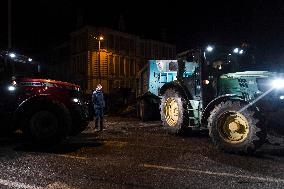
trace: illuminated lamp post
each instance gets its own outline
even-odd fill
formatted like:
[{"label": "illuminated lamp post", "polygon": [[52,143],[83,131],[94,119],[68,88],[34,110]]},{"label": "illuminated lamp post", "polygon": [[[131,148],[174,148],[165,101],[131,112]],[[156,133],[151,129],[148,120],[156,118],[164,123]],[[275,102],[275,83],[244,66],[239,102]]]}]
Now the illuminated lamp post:
[{"label": "illuminated lamp post", "polygon": [[100,84],[101,82],[101,77],[100,62],[100,56],[101,42],[102,40],[103,42],[104,38],[103,36],[98,36],[100,37],[93,37],[98,40],[99,43],[97,44],[99,44],[98,49],[98,69]]}]

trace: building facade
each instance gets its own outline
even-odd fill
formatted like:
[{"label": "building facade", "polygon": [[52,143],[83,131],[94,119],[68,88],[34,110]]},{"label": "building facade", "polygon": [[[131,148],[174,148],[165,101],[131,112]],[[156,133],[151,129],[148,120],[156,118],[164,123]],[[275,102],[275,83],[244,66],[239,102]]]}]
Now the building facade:
[{"label": "building facade", "polygon": [[[98,83],[102,84],[105,93],[109,94],[119,89],[126,89],[135,90],[136,79],[135,79],[138,72],[150,59],[175,59],[176,47],[170,44],[147,39],[143,39],[138,36],[105,28],[99,28],[87,26],[79,30],[71,33],[71,64],[70,69],[73,82],[80,84],[87,93],[91,93],[92,89],[94,89]],[[103,36],[104,40],[99,41],[98,36]]]}]

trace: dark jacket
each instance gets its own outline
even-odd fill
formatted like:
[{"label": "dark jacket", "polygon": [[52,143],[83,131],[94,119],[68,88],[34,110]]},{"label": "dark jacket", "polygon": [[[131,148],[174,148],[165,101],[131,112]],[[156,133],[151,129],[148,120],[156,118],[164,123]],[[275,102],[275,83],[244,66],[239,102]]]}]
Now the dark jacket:
[{"label": "dark jacket", "polygon": [[101,90],[97,90],[93,92],[92,96],[92,100],[94,107],[94,109],[103,109],[105,106],[104,96],[102,91]]}]

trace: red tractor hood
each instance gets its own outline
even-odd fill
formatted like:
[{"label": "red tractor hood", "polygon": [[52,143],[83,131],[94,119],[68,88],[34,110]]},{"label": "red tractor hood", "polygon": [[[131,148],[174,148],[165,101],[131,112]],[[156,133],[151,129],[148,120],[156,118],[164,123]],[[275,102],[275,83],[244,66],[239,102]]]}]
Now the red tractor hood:
[{"label": "red tractor hood", "polygon": [[43,86],[50,87],[67,88],[77,90],[79,90],[81,86],[70,83],[61,81],[46,79],[39,79],[23,78],[19,78],[21,79],[17,79],[16,82],[22,84],[20,85],[33,86]]}]

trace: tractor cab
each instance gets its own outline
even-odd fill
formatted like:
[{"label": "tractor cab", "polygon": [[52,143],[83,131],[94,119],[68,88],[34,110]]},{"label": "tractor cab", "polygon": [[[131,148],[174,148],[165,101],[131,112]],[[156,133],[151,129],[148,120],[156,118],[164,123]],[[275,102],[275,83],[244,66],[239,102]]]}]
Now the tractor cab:
[{"label": "tractor cab", "polygon": [[1,95],[0,102],[0,119],[5,122],[5,119],[9,117],[10,116],[6,114],[10,114],[15,108],[14,106],[15,106],[17,101],[19,90],[16,90],[16,79],[23,77],[35,77],[38,73],[38,68],[37,64],[33,64],[31,58],[25,56],[10,52],[6,51],[0,51],[0,97]]},{"label": "tractor cab", "polygon": [[201,61],[201,57],[199,51],[191,50],[192,51],[187,51],[183,53],[178,55],[178,68],[177,77],[178,81],[188,89],[189,89],[194,99],[200,99],[201,89],[201,65],[202,67]]},{"label": "tractor cab", "polygon": [[36,77],[39,75],[40,69],[39,65],[35,63],[32,59],[26,56],[6,51],[0,51],[0,67],[1,79],[9,79],[13,77],[17,78],[24,77]]},{"label": "tractor cab", "polygon": [[243,49],[239,48],[230,48],[222,46],[208,46],[202,50],[189,50],[184,52],[177,55],[178,61],[178,72],[177,77],[180,82],[189,90],[194,99],[200,99],[202,95],[202,103],[204,107],[212,100],[219,95],[220,87],[219,80],[221,75],[242,71],[254,63],[250,57]]}]

